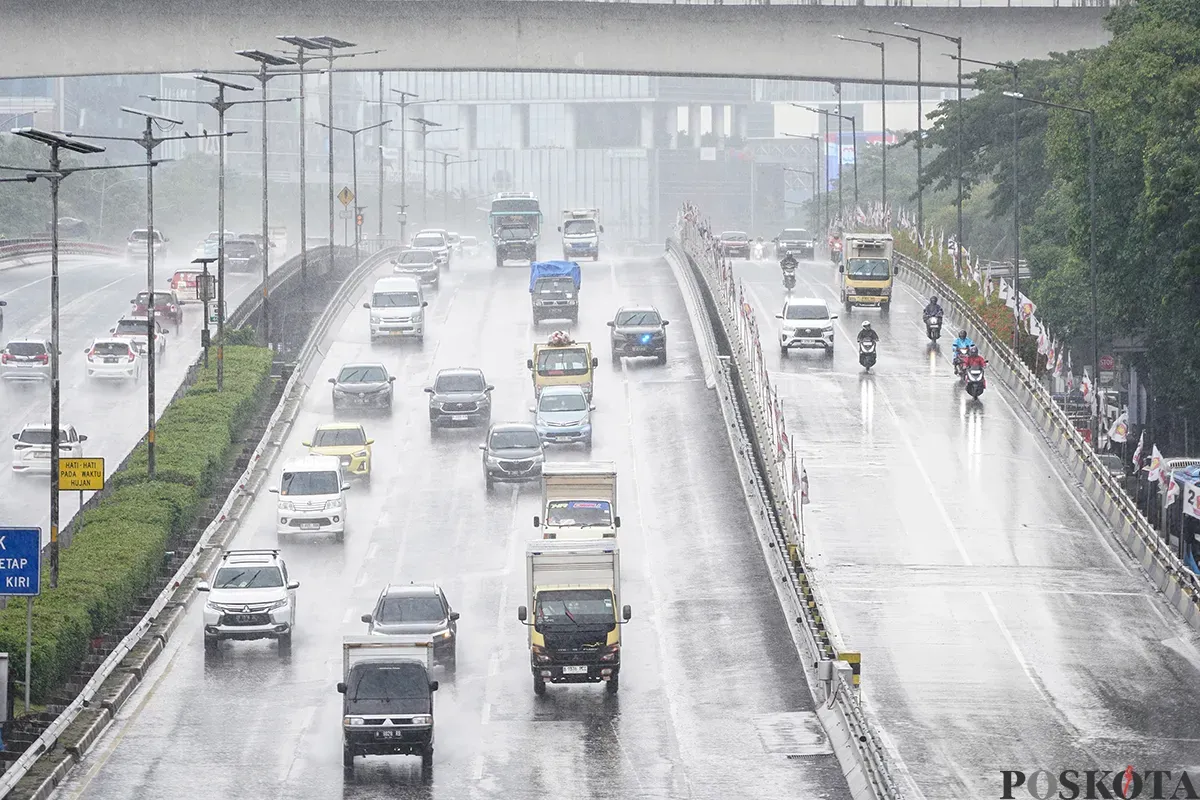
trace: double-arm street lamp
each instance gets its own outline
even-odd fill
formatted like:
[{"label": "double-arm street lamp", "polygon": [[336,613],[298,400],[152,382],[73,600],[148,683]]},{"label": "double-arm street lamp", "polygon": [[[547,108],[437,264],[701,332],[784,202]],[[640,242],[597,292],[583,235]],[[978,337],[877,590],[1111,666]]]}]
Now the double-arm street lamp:
[{"label": "double-arm street lamp", "polygon": [[[424,105],[430,103],[442,102],[442,98],[430,100],[421,100],[416,93],[395,89],[391,90],[401,96],[400,101],[388,101],[387,104],[396,106],[400,108],[400,154],[399,152],[401,196],[400,208],[402,212],[407,212],[407,168],[406,143],[407,139],[406,116],[408,107],[412,105]],[[406,213],[401,219],[401,242],[405,241],[407,218]],[[382,187],[380,194],[381,236],[382,234]],[[381,108],[380,115],[381,119],[383,113]],[[382,157],[381,159],[381,175],[382,173]]]},{"label": "double-arm street lamp", "polygon": [[[263,252],[262,277],[262,314],[263,342],[269,347],[271,342],[268,283],[270,254],[269,221],[268,144],[268,107],[267,86],[269,80],[283,73],[270,73],[269,68],[293,67],[298,65],[295,60],[261,50],[238,50],[236,54],[257,62],[259,66],[257,77],[261,85],[262,97],[261,165],[262,177],[262,212],[261,229]],[[279,98],[289,102],[292,98]],[[301,76],[301,87],[304,80]]]},{"label": "double-arm street lamp", "polygon": [[957,200],[957,233],[955,253],[956,269],[960,263],[960,255],[964,247],[963,210],[964,196],[963,151],[963,133],[964,129],[963,104],[962,38],[914,27],[906,23],[896,22],[894,24],[908,31],[938,37],[956,45],[958,61],[956,113],[958,119],[957,130]]},{"label": "double-arm street lamp", "polygon": [[449,216],[449,197],[450,191],[448,179],[448,171],[450,166],[454,166],[476,162],[480,159],[464,159],[454,154],[437,150],[427,151],[435,153],[442,157],[440,162],[432,162],[441,165],[443,169],[443,214],[444,224],[448,224]]},{"label": "double-arm street lamp", "polygon": [[[793,138],[803,138],[812,140],[815,145],[815,162],[814,169],[820,190],[814,197],[816,216],[820,217],[821,197],[827,195],[828,187],[828,175],[824,183],[821,182],[824,142],[820,134],[812,134],[806,135],[783,132],[783,136]],[[827,237],[829,224],[828,196],[825,200],[824,227],[821,231],[821,237]],[[817,220],[814,220],[815,228]]]},{"label": "double-arm street lamp", "polygon": [[[61,182],[74,172],[144,167],[146,164],[127,164],[84,167],[63,167],[60,156],[60,150],[85,155],[105,152],[103,147],[35,128],[28,127],[12,129],[12,134],[50,147],[49,169],[34,169],[4,165],[0,169],[25,173],[23,180],[30,182],[42,179],[49,181],[51,192],[51,349],[49,354],[50,370],[50,487],[50,588],[57,588],[59,559],[59,485],[61,434],[60,393],[59,274],[59,192]],[[26,686],[28,706],[29,681]],[[147,346],[154,347],[152,339]]]},{"label": "double-arm street lamp", "polygon": [[[421,126],[419,131],[412,131],[421,134],[422,151],[426,151],[426,138],[431,133],[446,133],[461,130],[457,128],[446,128],[440,123],[423,118],[413,118],[413,122]],[[422,180],[422,225],[428,225],[428,162],[424,161]]]},{"label": "double-arm street lamp", "polygon": [[1013,95],[1012,149],[1013,232],[1013,264],[1012,279],[1018,303],[1012,346],[1015,353],[1019,353],[1020,319],[1020,234],[1018,119],[1020,104],[1020,97],[1014,96],[1020,94],[1019,67],[1015,62],[997,63],[947,55],[960,63],[966,62],[1005,70],[1011,73],[1013,80],[1013,90],[1005,96]]},{"label": "double-arm street lamp", "polygon": [[1093,109],[1072,106],[1028,97],[1018,92],[1004,92],[1005,96],[1018,100],[1046,107],[1069,111],[1086,116],[1088,121],[1089,137],[1089,265],[1091,288],[1092,343],[1093,367],[1096,383],[1092,392],[1092,444],[1094,449],[1099,449],[1099,392],[1098,313],[1096,263],[1096,114]]},{"label": "double-arm street lamp", "polygon": [[[859,204],[857,166],[858,161],[857,152],[857,131],[856,118],[851,115],[844,115],[839,112],[835,112],[814,107],[805,106],[797,103],[790,104],[811,112],[828,116],[835,116],[839,118],[838,164],[838,178],[840,217],[844,212],[844,206],[842,198],[842,186],[843,182],[842,169],[843,161],[841,153],[841,121],[848,120],[852,126],[852,143],[854,183],[854,204],[857,210]],[[839,90],[839,105],[840,103],[840,88]]]},{"label": "double-arm street lamp", "polygon": [[[375,124],[355,129],[344,128],[319,122],[315,124],[331,130],[331,139],[333,131],[343,132],[350,135],[352,142],[352,173],[353,193],[357,203],[358,194],[357,173],[357,136],[363,132],[384,127],[389,124],[392,120],[384,120]],[[356,266],[360,261],[360,249],[361,231],[356,212],[355,219],[355,234],[354,241]]]},{"label": "double-arm street lamp", "polygon": [[836,35],[839,40],[873,46],[879,48],[881,60],[881,75],[880,79],[881,97],[881,119],[882,141],[881,145],[882,167],[881,178],[882,182],[881,191],[881,212],[886,226],[889,216],[887,202],[887,165],[888,131],[886,117],[886,48],[884,42],[846,37],[841,35]]}]

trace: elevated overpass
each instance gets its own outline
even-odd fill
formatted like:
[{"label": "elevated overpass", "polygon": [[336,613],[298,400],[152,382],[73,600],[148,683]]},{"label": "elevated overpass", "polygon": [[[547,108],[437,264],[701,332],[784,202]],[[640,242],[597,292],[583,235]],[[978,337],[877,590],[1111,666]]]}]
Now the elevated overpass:
[{"label": "elevated overpass", "polygon": [[[69,0],[9,0],[0,29],[0,77],[18,77],[185,72],[199,70],[246,70],[247,64],[234,50],[269,47],[277,34],[334,35],[382,52],[339,63],[339,68],[370,70],[579,72],[878,82],[879,63],[870,53],[836,42],[835,34],[861,35],[861,28],[891,29],[896,20],[963,38],[969,57],[987,61],[1044,57],[1050,53],[1097,47],[1109,39],[1102,23],[1107,8],[978,8],[778,5],[769,6],[642,4],[516,0],[448,0],[442,3],[407,0],[299,0],[282,4],[268,0],[103,0],[83,4]],[[956,64],[937,55],[951,44],[929,38],[923,76],[930,86],[955,83]],[[889,81],[913,82],[916,48],[896,47],[888,50]]]}]

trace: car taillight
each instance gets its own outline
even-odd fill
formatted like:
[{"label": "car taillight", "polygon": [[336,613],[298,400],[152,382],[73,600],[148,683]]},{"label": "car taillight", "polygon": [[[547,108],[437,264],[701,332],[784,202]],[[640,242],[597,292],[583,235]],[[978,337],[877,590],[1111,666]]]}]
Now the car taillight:
[{"label": "car taillight", "polygon": [[96,353],[94,347],[87,352],[87,357],[89,361],[94,360]]},{"label": "car taillight", "polygon": [[6,353],[0,353],[0,364],[8,363],[10,360],[10,354]]},{"label": "car taillight", "polygon": [[35,360],[39,363],[44,364],[49,363],[49,354],[44,353],[37,356]]}]

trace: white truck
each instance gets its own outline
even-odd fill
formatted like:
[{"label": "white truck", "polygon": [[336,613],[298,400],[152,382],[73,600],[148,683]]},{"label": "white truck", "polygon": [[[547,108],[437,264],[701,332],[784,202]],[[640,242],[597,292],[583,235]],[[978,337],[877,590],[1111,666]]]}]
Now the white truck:
[{"label": "white truck", "polygon": [[527,604],[518,608],[518,619],[527,626],[534,690],[537,695],[545,694],[547,683],[605,683],[610,694],[619,691],[621,625],[631,619],[630,605],[620,606],[620,558],[617,543],[613,540],[594,539],[585,541],[531,541],[527,547]]},{"label": "white truck", "polygon": [[543,539],[615,539],[621,523],[617,510],[617,471],[613,462],[561,462],[543,464],[541,500],[542,515],[533,517],[534,528],[541,528]]},{"label": "white truck", "polygon": [[558,230],[562,235],[563,254],[564,260],[572,261],[578,258],[590,256],[594,262],[600,258],[600,235],[605,231],[600,222],[600,211],[596,208],[591,209],[571,209],[562,212],[562,220]]},{"label": "white truck", "polygon": [[438,681],[430,678],[433,665],[433,641],[428,635],[406,636],[359,635],[343,637],[343,680],[337,684],[337,691],[343,695],[343,765],[346,770],[353,770],[355,756],[404,754],[421,756],[423,771],[432,769],[434,739],[433,694],[438,688]]}]

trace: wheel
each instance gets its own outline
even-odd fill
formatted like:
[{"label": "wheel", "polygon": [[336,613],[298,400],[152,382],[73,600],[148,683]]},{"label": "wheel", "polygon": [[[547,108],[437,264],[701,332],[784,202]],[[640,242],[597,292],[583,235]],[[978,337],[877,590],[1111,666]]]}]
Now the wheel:
[{"label": "wheel", "polygon": [[436,435],[438,426],[436,420],[432,419],[430,421],[430,432],[431,436]]},{"label": "wheel", "polygon": [[880,309],[881,307],[881,313],[885,315],[889,314],[890,306],[890,301],[881,303]]},{"label": "wheel", "polygon": [[834,348],[832,346],[825,348],[826,357],[832,357],[834,353]]},{"label": "wheel", "polygon": [[370,487],[372,482],[372,475],[368,466],[368,470],[363,476],[363,481],[366,486]]},{"label": "wheel", "polygon": [[592,449],[593,439],[589,436],[584,442],[584,447],[586,451],[590,453]]},{"label": "wheel", "polygon": [[354,752],[350,747],[344,744],[343,747],[343,768],[347,770],[353,770],[354,764]]},{"label": "wheel", "polygon": [[427,772],[432,770],[433,764],[433,746],[431,744],[426,746],[422,751],[421,756],[422,770]]},{"label": "wheel", "polygon": [[340,543],[344,542],[345,538],[345,527],[343,526],[342,530],[338,531],[334,534],[334,538],[336,542]]},{"label": "wheel", "polygon": [[278,638],[279,649],[282,651],[288,651],[291,649],[292,641],[292,634],[289,629],[289,632],[283,635]]},{"label": "wheel", "polygon": [[546,692],[546,683],[543,677],[535,675],[533,681],[534,693],[538,696],[543,696]]},{"label": "wheel", "polygon": [[619,675],[613,675],[607,682],[606,688],[609,694],[617,694],[619,690]]},{"label": "wheel", "polygon": [[596,262],[600,259],[600,253],[598,249],[592,259],[595,263]]},{"label": "wheel", "polygon": [[621,357],[619,353],[615,350],[611,352],[611,361],[614,366],[619,365],[621,361]]},{"label": "wheel", "polygon": [[452,674],[456,672],[457,666],[457,658],[456,647],[452,651],[446,663],[446,668],[448,672]]},{"label": "wheel", "polygon": [[667,360],[667,355],[665,349],[657,354],[657,363],[660,365],[664,365]]},{"label": "wheel", "polygon": [[214,653],[218,652],[220,643],[219,639],[212,637],[205,637],[204,642],[205,653]]},{"label": "wheel", "polygon": [[495,259],[496,267],[501,269],[504,265],[504,260],[501,254],[497,252]]},{"label": "wheel", "polygon": [[848,312],[851,311],[851,304],[848,298],[844,298],[843,301],[844,310]]},{"label": "wheel", "polygon": [[489,473],[485,472],[485,488],[488,494],[493,492],[495,488],[495,482]]},{"label": "wheel", "polygon": [[781,358],[787,358],[789,355],[789,349],[785,346],[780,346],[780,352]]}]

